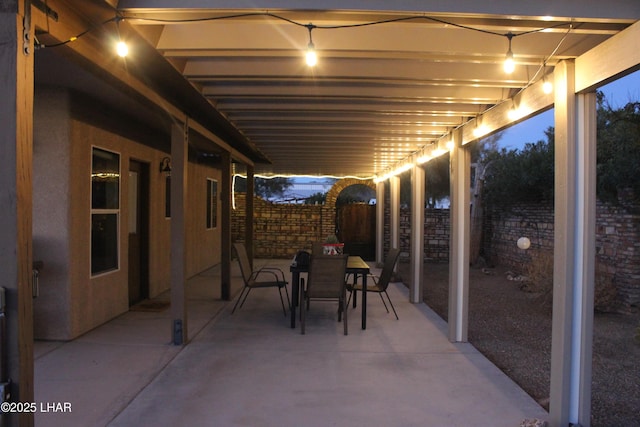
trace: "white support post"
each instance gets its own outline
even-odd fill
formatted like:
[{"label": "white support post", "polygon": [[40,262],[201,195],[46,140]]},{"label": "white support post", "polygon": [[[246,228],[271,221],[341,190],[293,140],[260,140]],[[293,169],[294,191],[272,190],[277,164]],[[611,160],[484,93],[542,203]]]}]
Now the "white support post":
[{"label": "white support post", "polygon": [[400,237],[399,239],[400,231],[400,179],[398,176],[394,176],[389,179],[390,189],[390,248],[400,248]]},{"label": "white support post", "polygon": [[470,154],[468,150],[461,146],[462,135],[459,130],[453,133],[454,141],[454,146],[450,153],[450,178],[451,192],[450,225],[451,229],[449,267],[449,309],[448,313],[449,339],[453,342],[468,342],[468,307],[470,227]]},{"label": "white support post", "polygon": [[591,394],[592,360],[595,273],[596,185],[596,114],[597,108],[596,93],[578,95],[577,138],[578,145],[576,166],[577,170],[576,227],[576,254],[575,267],[576,275],[574,285],[576,292],[574,296],[574,314],[572,356],[573,361],[571,393],[572,401],[570,420],[574,424],[589,427],[591,416]]},{"label": "white support post", "polygon": [[420,166],[417,165],[412,168],[412,194],[411,217],[411,236],[410,240],[411,244],[410,258],[411,274],[410,282],[409,299],[411,303],[421,303],[423,299],[423,290],[422,285],[424,262],[424,234],[425,190],[425,170]]},{"label": "white support post", "polygon": [[376,184],[376,253],[375,260],[378,265],[382,265],[384,262],[384,237],[385,215],[385,182],[381,181]]},{"label": "white support post", "polygon": [[569,421],[571,366],[571,344],[573,308],[573,291],[574,275],[573,262],[575,251],[574,225],[576,204],[575,190],[576,170],[574,66],[573,62],[563,61],[554,69],[555,117],[555,187],[554,250],[553,298],[551,361],[550,396],[550,416],[552,425],[568,425]]},{"label": "white support post", "polygon": [[593,319],[595,241],[596,111],[595,93],[575,96],[575,64],[570,61],[562,61],[555,68],[555,190],[554,261],[553,313],[551,358],[550,415],[552,425],[575,425],[590,426],[591,374]]},{"label": "white support post", "polygon": [[188,342],[187,323],[186,272],[186,223],[185,219],[187,206],[186,201],[188,166],[188,124],[183,125],[173,124],[171,131],[171,152],[172,162],[171,185],[171,289],[172,341],[174,345],[184,345]]}]

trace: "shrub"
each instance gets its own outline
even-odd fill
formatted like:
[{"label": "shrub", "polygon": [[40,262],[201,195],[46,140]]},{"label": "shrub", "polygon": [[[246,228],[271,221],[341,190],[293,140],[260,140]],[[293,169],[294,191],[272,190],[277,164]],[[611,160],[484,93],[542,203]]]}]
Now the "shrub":
[{"label": "shrub", "polygon": [[[540,294],[540,299],[544,304],[552,302],[553,288],[553,268],[554,264],[553,255],[550,251],[542,252],[537,251],[530,262],[526,265],[524,275],[529,279],[523,283],[521,289],[527,292]],[[608,312],[615,311],[618,306],[618,299],[617,290],[612,276],[607,270],[606,264],[596,260],[594,282],[594,310],[600,312]]]},{"label": "shrub", "polygon": [[554,266],[553,252],[549,251],[534,251],[531,260],[525,267],[525,276],[529,279],[522,285],[521,289],[527,292],[536,293],[540,295],[539,300],[544,304],[551,304],[553,293],[553,264]]},{"label": "shrub", "polygon": [[601,312],[608,312],[616,310],[618,300],[617,290],[612,276],[607,269],[607,265],[603,262],[596,261],[595,269],[594,310]]}]

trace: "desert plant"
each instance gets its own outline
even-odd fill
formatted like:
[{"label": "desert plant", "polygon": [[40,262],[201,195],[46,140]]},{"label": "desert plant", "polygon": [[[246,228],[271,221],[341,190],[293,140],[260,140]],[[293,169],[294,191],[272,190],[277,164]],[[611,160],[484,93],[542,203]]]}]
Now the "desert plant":
[{"label": "desert plant", "polygon": [[535,251],[532,255],[531,260],[524,268],[524,274],[528,279],[523,287],[523,290],[534,293],[551,293],[553,288],[553,253],[550,251]]},{"label": "desert plant", "polygon": [[543,305],[551,307],[553,295],[553,267],[554,265],[553,252],[549,251],[541,251],[539,250],[532,253],[531,261],[524,267],[524,274],[528,280],[524,281],[521,289],[524,291],[539,294],[538,301]]},{"label": "desert plant", "polygon": [[325,243],[331,244],[335,244],[340,243],[336,235],[334,234],[329,234],[325,240]]}]

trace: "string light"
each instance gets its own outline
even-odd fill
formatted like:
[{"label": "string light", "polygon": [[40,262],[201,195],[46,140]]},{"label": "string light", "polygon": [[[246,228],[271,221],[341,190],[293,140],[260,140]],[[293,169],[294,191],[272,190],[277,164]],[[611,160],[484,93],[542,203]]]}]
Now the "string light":
[{"label": "string light", "polygon": [[505,36],[508,38],[508,49],[505,60],[504,65],[504,70],[507,74],[511,74],[515,69],[514,55],[513,54],[511,46],[512,44],[512,39],[514,36],[514,34],[510,32]]},{"label": "string light", "polygon": [[116,51],[117,55],[123,58],[127,56],[129,52],[129,50],[127,44],[122,40],[120,36],[119,25],[120,21],[124,19],[120,16],[116,16],[115,19],[117,35],[118,35],[118,41],[116,44]]},{"label": "string light", "polygon": [[305,58],[306,56],[306,62],[308,66],[313,67],[317,64],[318,60],[314,45],[312,39],[312,30],[317,27],[310,23],[306,26],[308,30],[309,34],[309,42],[306,53]]},{"label": "string light", "polygon": [[477,126],[476,126],[473,131],[473,135],[478,138],[483,136],[487,134],[489,131],[488,127],[486,125],[482,124],[481,124]]},{"label": "string light", "polygon": [[[266,16],[285,21],[291,24],[307,28],[309,35],[309,41],[305,55],[306,63],[311,67],[317,65],[318,59],[312,39],[312,30],[317,28],[326,29],[353,28],[413,20],[426,20],[467,30],[480,32],[497,36],[508,37],[508,48],[504,64],[504,71],[511,74],[515,69],[515,62],[512,47],[512,39],[517,36],[547,31],[551,29],[569,25],[567,31],[554,50],[545,60],[542,70],[546,67],[546,60],[554,56],[560,46],[574,27],[574,23],[561,23],[547,27],[515,34],[511,32],[503,34],[460,24],[425,15],[415,15],[356,24],[324,26],[317,26],[311,23],[305,24],[268,12],[253,12],[232,15],[208,17],[192,19],[165,19],[136,17],[137,20],[159,22],[203,22],[247,17],[252,16]],[[400,167],[381,176],[377,174],[374,179],[378,182],[384,180],[391,176],[404,172],[416,163],[423,163],[451,150],[453,142],[449,141],[446,150],[431,149],[428,155],[423,148],[421,156],[411,163],[404,162]],[[119,14],[99,24],[103,25],[115,21],[119,40],[116,45],[116,51],[119,56],[124,57],[130,52],[126,42],[120,39],[119,24],[125,17]],[[36,39],[36,49],[61,46],[74,41],[83,36],[99,26],[93,26],[61,43],[47,45],[39,43]],[[490,130],[485,126],[477,126],[472,133],[478,138],[487,134]],[[546,93],[551,93],[553,86],[544,73],[542,89]],[[523,115],[521,111],[509,111],[509,114]],[[531,85],[535,77],[525,88]],[[373,176],[363,179],[373,179]]]},{"label": "string light", "polygon": [[121,40],[117,42],[116,47],[116,53],[121,57],[126,57],[128,54],[129,50],[127,44],[123,41]]}]

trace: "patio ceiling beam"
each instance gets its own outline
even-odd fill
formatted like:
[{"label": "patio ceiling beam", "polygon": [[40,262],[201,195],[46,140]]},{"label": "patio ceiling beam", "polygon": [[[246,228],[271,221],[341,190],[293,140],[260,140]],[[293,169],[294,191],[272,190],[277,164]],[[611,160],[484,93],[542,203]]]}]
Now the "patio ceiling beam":
[{"label": "patio ceiling beam", "polygon": [[638,40],[640,40],[640,21],[639,21],[576,59],[576,92],[587,91],[596,86],[600,86],[634,71],[640,69],[640,49],[638,49]]},{"label": "patio ceiling beam", "polygon": [[[300,80],[318,81],[321,85],[324,81],[365,82],[433,84],[449,85],[458,82],[468,82],[469,75],[474,75],[472,83],[481,85],[496,83],[496,74],[504,60],[504,49],[493,57],[477,58],[462,62],[451,53],[445,58],[424,58],[410,60],[398,59],[378,59],[364,60],[356,58],[352,55],[348,58],[323,58],[321,67],[312,74],[303,66],[299,50],[295,51],[296,56],[289,58],[258,57],[254,59],[244,58],[211,58],[189,61],[184,68],[185,77],[202,82],[212,79],[235,79]],[[527,83],[532,71],[538,68],[543,60],[542,56],[527,66],[520,67],[509,77],[515,87],[520,87]],[[466,67],[466,69],[451,67],[452,63]],[[389,67],[393,67],[393,78],[389,77]]]}]

